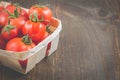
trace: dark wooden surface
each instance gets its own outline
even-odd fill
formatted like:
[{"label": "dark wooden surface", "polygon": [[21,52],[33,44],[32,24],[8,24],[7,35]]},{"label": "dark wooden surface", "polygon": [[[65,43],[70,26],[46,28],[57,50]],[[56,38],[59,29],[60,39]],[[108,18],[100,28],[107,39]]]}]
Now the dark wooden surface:
[{"label": "dark wooden surface", "polygon": [[[53,10],[54,16],[62,20],[63,28],[61,33],[60,38],[58,49],[54,54],[49,57],[44,59],[38,64],[36,66],[33,70],[26,75],[22,75],[12,70],[2,66],[0,66],[0,80],[120,80],[120,18],[119,20],[120,14],[120,8],[119,3],[120,5],[120,0],[11,0],[14,2],[19,2],[22,6],[27,8],[31,6],[33,4],[40,2],[47,5]],[[11,1],[9,0],[4,0],[7,1]]]}]

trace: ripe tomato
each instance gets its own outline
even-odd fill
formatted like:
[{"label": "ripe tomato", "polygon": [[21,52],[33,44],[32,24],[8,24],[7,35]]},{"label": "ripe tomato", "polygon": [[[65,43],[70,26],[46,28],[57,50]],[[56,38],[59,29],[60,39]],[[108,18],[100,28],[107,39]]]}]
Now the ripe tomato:
[{"label": "ripe tomato", "polygon": [[14,18],[10,19],[10,24],[17,27],[18,29],[18,34],[19,38],[21,36],[23,36],[22,31],[22,27],[25,23],[27,21],[23,18],[25,17],[17,17],[19,18]]},{"label": "ripe tomato", "polygon": [[3,38],[9,40],[16,37],[18,34],[18,28],[15,26],[9,25],[5,25],[7,26],[3,27],[1,34],[2,34]]},{"label": "ripe tomato", "polygon": [[6,6],[6,10],[10,13],[13,14],[15,9],[16,9],[16,6],[15,6],[11,4],[10,4]]},{"label": "ripe tomato", "polygon": [[2,27],[8,24],[9,19],[8,18],[9,15],[6,13],[8,12],[2,11],[0,13],[0,26]]},{"label": "ripe tomato", "polygon": [[49,33],[46,31],[43,37],[40,41],[44,40],[46,38],[49,36]]},{"label": "ripe tomato", "polygon": [[46,27],[43,23],[37,22],[33,22],[30,20],[28,20],[22,28],[22,31],[24,35],[28,34],[32,39],[34,42],[41,40],[43,38],[46,31]]},{"label": "ripe tomato", "polygon": [[10,20],[10,24],[14,26],[15,26],[20,29],[25,23],[27,21],[23,18],[25,17],[19,17],[17,18],[11,18]]},{"label": "ripe tomato", "polygon": [[4,10],[4,6],[0,6],[0,12]]},{"label": "ripe tomato", "polygon": [[38,41],[34,43],[38,44],[49,36],[50,34],[46,31],[44,35],[39,41]]},{"label": "ripe tomato", "polygon": [[10,4],[6,6],[6,10],[11,14],[15,14],[15,12],[16,8],[19,15],[20,16],[24,17],[27,21],[28,19],[28,14],[24,9],[17,5],[11,4]]},{"label": "ripe tomato", "polygon": [[33,16],[34,13],[38,14],[39,19],[42,18],[43,18],[43,21],[50,21],[52,17],[52,12],[47,6],[37,5],[36,6],[32,6],[29,10],[28,13],[29,17],[32,13]]},{"label": "ripe tomato", "polygon": [[34,46],[35,48],[35,45],[30,38],[27,37],[29,36],[25,36],[21,38],[19,38],[17,37],[10,40],[8,42],[6,46],[6,50],[18,52],[22,51],[26,51],[32,49]]},{"label": "ripe tomato", "polygon": [[22,18],[23,16],[25,20],[28,20],[29,18],[28,14],[23,8],[20,15]]},{"label": "ripe tomato", "polygon": [[1,34],[0,35],[0,49],[5,49],[5,41]]}]

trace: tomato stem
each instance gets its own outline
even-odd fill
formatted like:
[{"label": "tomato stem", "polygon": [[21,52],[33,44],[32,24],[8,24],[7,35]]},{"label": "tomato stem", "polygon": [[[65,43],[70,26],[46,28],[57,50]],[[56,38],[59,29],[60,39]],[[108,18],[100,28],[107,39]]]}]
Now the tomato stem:
[{"label": "tomato stem", "polygon": [[[19,17],[22,11],[22,10],[19,5],[20,4],[14,3],[12,4],[17,7],[15,8],[17,9],[15,9],[13,14],[6,10],[6,11],[9,15],[9,18],[15,18]],[[20,12],[17,10],[20,9]]]},{"label": "tomato stem", "polygon": [[16,7],[16,9],[14,11],[14,16],[17,17],[19,16],[18,7]]},{"label": "tomato stem", "polygon": [[32,42],[32,40],[28,35],[27,33],[26,35],[22,37],[22,40],[26,45],[30,45]]},{"label": "tomato stem", "polygon": [[38,14],[35,13],[30,15],[30,20],[34,22],[43,22],[44,20],[44,16],[41,16],[41,19],[38,18]]},{"label": "tomato stem", "polygon": [[9,24],[10,25],[8,25],[3,28],[3,32],[8,32],[8,34],[10,34],[10,30],[14,29],[15,27]]}]

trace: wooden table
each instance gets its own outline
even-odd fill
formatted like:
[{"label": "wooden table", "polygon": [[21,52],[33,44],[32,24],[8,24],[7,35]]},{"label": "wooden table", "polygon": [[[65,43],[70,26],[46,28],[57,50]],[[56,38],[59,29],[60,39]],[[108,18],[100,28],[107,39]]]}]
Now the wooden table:
[{"label": "wooden table", "polygon": [[[40,2],[47,5],[53,10],[54,16],[62,20],[63,28],[60,37],[59,45],[57,50],[54,54],[49,57],[44,59],[38,64],[36,66],[32,71],[25,75],[23,75],[5,67],[1,66],[0,67],[0,80],[120,80],[120,18],[119,20],[120,14],[120,6],[117,5],[120,4],[120,0],[10,0],[14,2],[19,2],[22,6],[27,8],[29,7],[33,4]],[[9,0],[4,0],[7,1],[11,1]]]}]

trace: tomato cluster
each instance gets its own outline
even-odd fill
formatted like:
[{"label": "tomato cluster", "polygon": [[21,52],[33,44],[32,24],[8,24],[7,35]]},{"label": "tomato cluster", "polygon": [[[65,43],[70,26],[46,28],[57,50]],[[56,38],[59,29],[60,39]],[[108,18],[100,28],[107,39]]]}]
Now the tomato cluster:
[{"label": "tomato cluster", "polygon": [[52,11],[47,6],[39,5],[35,5],[31,6],[27,13],[27,11],[25,9],[21,8],[19,4],[18,4],[11,3],[6,6],[0,6],[0,37],[0,49],[9,50],[9,51],[13,51],[17,52],[24,51],[28,50],[34,47],[43,40],[50,35],[49,31],[47,31],[47,29],[50,25],[51,24],[50,21],[52,17]]}]

